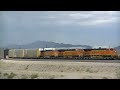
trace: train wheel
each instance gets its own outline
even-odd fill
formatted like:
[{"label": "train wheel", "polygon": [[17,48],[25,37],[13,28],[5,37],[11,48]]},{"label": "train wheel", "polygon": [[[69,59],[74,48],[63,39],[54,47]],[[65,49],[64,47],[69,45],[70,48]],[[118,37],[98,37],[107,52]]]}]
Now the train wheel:
[{"label": "train wheel", "polygon": [[83,59],[85,60],[85,56]]},{"label": "train wheel", "polygon": [[77,58],[80,60],[81,58],[82,57]]},{"label": "train wheel", "polygon": [[106,57],[102,58],[105,60],[106,60]]}]

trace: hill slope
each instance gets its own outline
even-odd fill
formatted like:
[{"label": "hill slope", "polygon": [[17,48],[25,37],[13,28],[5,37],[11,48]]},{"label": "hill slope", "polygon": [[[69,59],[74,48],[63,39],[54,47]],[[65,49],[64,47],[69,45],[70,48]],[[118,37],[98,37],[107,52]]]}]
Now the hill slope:
[{"label": "hill slope", "polygon": [[120,46],[116,47],[115,48],[119,50],[120,50]]},{"label": "hill slope", "polygon": [[87,48],[91,48],[91,46],[87,45],[74,45],[70,44],[58,43],[45,41],[37,41],[29,44],[23,45],[11,45],[6,47],[9,48],[16,48],[14,49],[23,48],[43,48],[47,47],[48,48],[53,48],[66,47],[80,47]]}]

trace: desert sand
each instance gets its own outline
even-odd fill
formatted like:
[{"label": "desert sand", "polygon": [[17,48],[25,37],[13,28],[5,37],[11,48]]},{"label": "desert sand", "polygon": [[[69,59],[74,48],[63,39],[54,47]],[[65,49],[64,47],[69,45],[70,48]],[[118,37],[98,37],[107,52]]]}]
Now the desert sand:
[{"label": "desert sand", "polygon": [[31,61],[7,60],[0,60],[0,79],[119,79],[120,77],[120,63],[110,63],[92,62],[62,62],[56,61],[58,62],[52,61]]}]

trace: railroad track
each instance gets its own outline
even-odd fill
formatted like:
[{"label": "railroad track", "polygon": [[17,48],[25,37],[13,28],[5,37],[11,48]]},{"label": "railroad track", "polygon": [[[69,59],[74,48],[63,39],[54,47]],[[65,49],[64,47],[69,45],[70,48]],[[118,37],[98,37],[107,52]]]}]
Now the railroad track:
[{"label": "railroad track", "polygon": [[5,59],[3,60],[8,60],[21,61],[48,61],[61,62],[97,62],[110,63],[120,63],[120,60],[79,60],[73,59],[75,60],[65,59]]}]

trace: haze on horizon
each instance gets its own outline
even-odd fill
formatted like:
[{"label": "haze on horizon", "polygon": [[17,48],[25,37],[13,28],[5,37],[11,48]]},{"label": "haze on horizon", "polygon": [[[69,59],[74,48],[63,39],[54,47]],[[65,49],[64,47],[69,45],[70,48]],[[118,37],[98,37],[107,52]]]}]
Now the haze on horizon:
[{"label": "haze on horizon", "polygon": [[42,41],[50,41],[60,43],[81,45],[100,46],[113,46],[111,47],[120,46],[119,37],[120,29],[119,31],[120,19],[120,11],[0,11],[0,40],[1,46],[5,46],[13,44],[22,45],[31,43],[39,40]]}]

